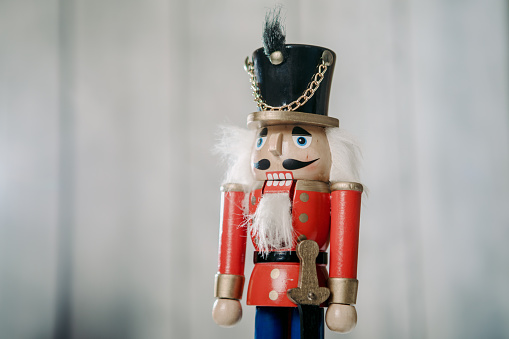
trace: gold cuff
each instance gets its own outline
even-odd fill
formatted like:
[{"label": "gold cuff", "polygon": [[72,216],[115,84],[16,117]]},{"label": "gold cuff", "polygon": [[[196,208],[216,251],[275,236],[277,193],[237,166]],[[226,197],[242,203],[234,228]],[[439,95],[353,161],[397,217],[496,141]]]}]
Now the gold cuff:
[{"label": "gold cuff", "polygon": [[219,274],[219,273],[215,275],[214,297],[218,298],[235,299],[240,300],[242,297],[245,277],[240,275],[224,274]]},{"label": "gold cuff", "polygon": [[359,183],[355,182],[333,182],[331,185],[331,191],[344,190],[353,190],[361,192],[363,192],[363,185]]},{"label": "gold cuff", "polygon": [[358,279],[338,278],[329,278],[327,284],[330,290],[331,295],[329,299],[329,303],[350,304],[355,304],[357,295],[358,283]]}]

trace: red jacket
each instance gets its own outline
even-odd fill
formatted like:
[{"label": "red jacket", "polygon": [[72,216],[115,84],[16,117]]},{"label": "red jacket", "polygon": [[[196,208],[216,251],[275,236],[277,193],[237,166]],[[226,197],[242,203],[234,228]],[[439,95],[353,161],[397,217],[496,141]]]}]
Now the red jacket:
[{"label": "red jacket", "polygon": [[[249,194],[249,215],[254,213],[263,194],[287,192],[292,203],[292,222],[295,233],[295,240],[300,235],[305,235],[307,239],[316,241],[321,252],[325,252],[330,243],[330,276],[325,264],[317,264],[319,286],[326,286],[328,277],[356,279],[360,208],[362,185],[354,183],[337,183],[330,185],[326,182],[303,180],[294,180],[287,185],[277,181],[260,182]],[[245,195],[240,185],[224,185],[223,190],[221,228],[219,248],[219,274],[244,276],[245,253],[247,234],[246,216],[243,209]],[[278,306],[293,307],[297,306],[286,296],[286,290],[297,287],[299,274],[299,263],[291,262],[256,263],[250,279],[247,295],[247,304],[261,306]],[[256,239],[252,239],[256,251]],[[291,250],[295,252],[295,244]]]}]

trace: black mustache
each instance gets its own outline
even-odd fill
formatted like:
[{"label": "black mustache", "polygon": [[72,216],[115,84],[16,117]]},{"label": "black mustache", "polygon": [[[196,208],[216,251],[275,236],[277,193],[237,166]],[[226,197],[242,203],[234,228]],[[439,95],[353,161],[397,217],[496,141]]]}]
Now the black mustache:
[{"label": "black mustache", "polygon": [[[294,159],[288,159],[284,160],[282,164],[285,169],[290,170],[296,170],[307,166],[313,163],[318,160],[320,159],[318,158],[308,162],[304,162]],[[270,161],[267,159],[262,159],[257,162],[253,164],[254,168],[260,170],[266,170],[270,168]]]},{"label": "black mustache", "polygon": [[288,170],[296,170],[307,166],[313,163],[318,160],[320,159],[318,158],[308,162],[304,162],[294,159],[287,159],[283,161],[283,167]]},{"label": "black mustache", "polygon": [[255,169],[263,170],[267,170],[270,166],[270,161],[267,159],[262,159],[257,162],[253,164],[253,165]]}]

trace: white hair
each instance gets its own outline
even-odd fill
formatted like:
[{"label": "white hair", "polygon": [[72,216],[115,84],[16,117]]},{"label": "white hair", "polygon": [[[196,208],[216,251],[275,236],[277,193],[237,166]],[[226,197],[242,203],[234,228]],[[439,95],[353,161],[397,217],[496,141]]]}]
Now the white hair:
[{"label": "white hair", "polygon": [[215,151],[223,156],[226,161],[228,168],[225,176],[223,180],[223,184],[228,183],[236,183],[244,185],[248,191],[254,183],[254,176],[251,171],[251,150],[254,140],[256,131],[234,126],[220,126],[221,137],[215,148]]},{"label": "white hair", "polygon": [[337,127],[327,127],[325,130],[329,144],[332,160],[330,175],[330,181],[333,182],[341,181],[354,182],[359,182],[360,149],[355,139],[342,129]]}]

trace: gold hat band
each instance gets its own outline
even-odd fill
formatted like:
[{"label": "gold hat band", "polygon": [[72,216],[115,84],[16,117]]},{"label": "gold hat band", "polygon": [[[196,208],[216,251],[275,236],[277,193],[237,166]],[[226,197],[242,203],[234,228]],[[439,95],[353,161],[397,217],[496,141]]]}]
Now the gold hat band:
[{"label": "gold hat band", "polygon": [[254,129],[272,125],[293,124],[304,124],[322,127],[339,127],[339,120],[335,118],[318,114],[297,112],[295,111],[258,111],[248,115],[247,126]]}]

